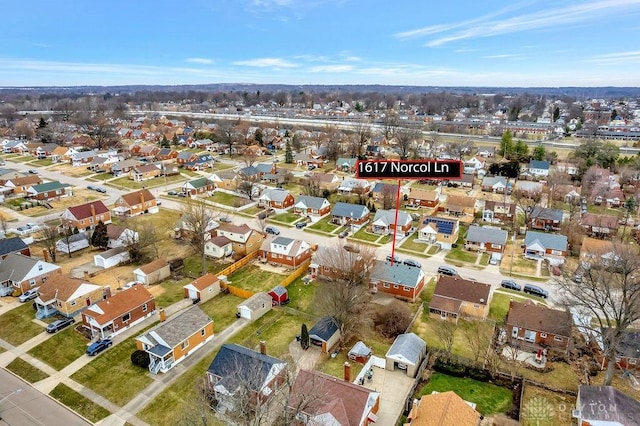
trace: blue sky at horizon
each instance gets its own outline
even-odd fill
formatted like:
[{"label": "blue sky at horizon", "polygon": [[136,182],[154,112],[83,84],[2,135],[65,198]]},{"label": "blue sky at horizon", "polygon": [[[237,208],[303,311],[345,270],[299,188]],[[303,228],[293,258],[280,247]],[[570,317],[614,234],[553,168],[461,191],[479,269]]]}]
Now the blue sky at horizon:
[{"label": "blue sky at horizon", "polygon": [[0,86],[247,83],[266,84],[370,84],[436,86],[514,86],[518,87],[563,86],[637,86],[640,82],[640,0],[524,0],[507,4],[498,0],[437,2],[362,0],[186,0],[179,2],[166,0],[102,1],[70,0],[33,0],[26,2],[8,2],[4,8],[3,30],[0,39]]}]

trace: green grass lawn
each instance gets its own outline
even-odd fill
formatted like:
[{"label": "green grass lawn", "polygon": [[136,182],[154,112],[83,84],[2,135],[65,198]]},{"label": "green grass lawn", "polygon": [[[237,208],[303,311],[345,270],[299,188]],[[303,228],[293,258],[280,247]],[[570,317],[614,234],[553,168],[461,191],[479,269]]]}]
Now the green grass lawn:
[{"label": "green grass lawn", "polygon": [[282,282],[287,275],[282,274],[278,274],[261,270],[259,266],[255,265],[247,265],[229,276],[228,279],[233,286],[256,292],[265,291],[269,291]]},{"label": "green grass lawn", "polygon": [[439,250],[438,246],[434,245],[431,245],[427,251],[427,254],[432,255],[436,254]]},{"label": "green grass lawn", "polygon": [[488,253],[483,253],[481,254],[480,265],[486,266],[489,264],[490,256]]},{"label": "green grass lawn", "polygon": [[172,184],[185,181],[185,178],[180,175],[172,175],[165,178],[160,176],[155,178],[139,182],[129,179],[128,175],[109,181],[107,184],[123,190],[127,189],[136,190],[144,188],[149,188],[161,186],[167,184]]},{"label": "green grass lawn", "polygon": [[285,223],[290,224],[300,219],[300,216],[289,212],[285,212],[271,217],[271,220]]},{"label": "green grass lawn", "polygon": [[311,314],[314,313],[313,301],[317,290],[321,285],[317,282],[313,281],[307,284],[303,283],[302,276],[290,284],[287,288],[289,296],[290,302],[288,306],[294,309]]},{"label": "green grass lawn", "polygon": [[336,225],[330,222],[331,220],[331,215],[323,218],[317,222],[313,224],[308,226],[309,229],[330,233],[334,232],[336,229],[340,228],[340,225]]},{"label": "green grass lawn", "polygon": [[31,156],[19,156],[11,158],[11,161],[15,162],[19,162],[24,163],[29,162],[35,160],[35,157]]},{"label": "green grass lawn", "polygon": [[[458,327],[455,331],[452,352],[453,354],[473,360],[475,355],[462,328],[465,324],[471,327],[477,327],[485,338],[488,347],[490,341],[490,337],[493,330],[493,324],[485,321],[470,321],[466,324],[460,319]],[[412,331],[422,338],[427,343],[427,347],[444,349],[443,345],[438,338],[436,332],[436,328],[441,321],[437,319],[428,318],[428,308],[425,306],[423,313],[415,322]],[[486,349],[481,353],[485,354]]]},{"label": "green grass lawn", "polygon": [[366,227],[363,227],[353,235],[353,238],[356,239],[369,242],[376,242],[379,238],[380,240],[381,235],[377,234],[374,234],[366,231]]},{"label": "green grass lawn", "polygon": [[50,396],[92,422],[97,422],[105,418],[110,415],[110,412],[106,409],[90,400],[66,385],[60,382],[49,394]]},{"label": "green grass lawn", "polygon": [[35,318],[35,311],[30,302],[24,304],[5,313],[0,316],[0,338],[15,346],[20,345],[44,331],[43,327],[31,321]]},{"label": "green grass lawn", "polygon": [[28,382],[30,383],[34,383],[49,377],[49,375],[25,361],[20,358],[16,358],[10,363],[6,367],[7,370],[11,371]]},{"label": "green grass lawn", "polygon": [[157,306],[165,308],[183,299],[184,299],[184,291],[183,286],[192,281],[192,278],[184,278],[183,280],[175,281],[171,279],[163,281],[162,283],[153,285],[153,287],[161,287],[164,291],[156,297],[155,300]]},{"label": "green grass lawn", "polygon": [[468,378],[460,378],[446,375],[439,373],[434,373],[431,377],[429,383],[420,390],[420,395],[429,395],[434,391],[443,392],[452,390],[463,399],[477,404],[477,411],[484,415],[499,413],[503,413],[510,409],[512,404],[512,394],[510,390],[493,384],[478,381]]},{"label": "green grass lawn", "polygon": [[491,301],[489,309],[489,318],[493,319],[499,323],[505,322],[507,313],[509,309],[510,299],[513,297],[514,301],[523,302],[528,299],[534,300],[536,302],[546,305],[546,302],[542,298],[524,293],[506,289],[500,289],[500,292],[494,292]]},{"label": "green grass lawn", "polygon": [[[423,290],[420,295],[421,300],[427,304],[430,302],[433,296],[437,282],[435,278],[431,278],[424,287]],[[425,305],[425,309],[428,309],[428,306]]]},{"label": "green grass lawn", "polygon": [[459,246],[456,248],[452,248],[447,254],[444,258],[450,261],[456,261],[470,263],[475,263],[478,255],[476,252],[471,252],[464,250]]},{"label": "green grass lawn", "polygon": [[51,160],[46,158],[44,159],[40,159],[30,162],[30,164],[31,164],[44,167],[49,166],[52,164],[53,164]]},{"label": "green grass lawn", "polygon": [[427,243],[418,241],[418,233],[416,232],[403,242],[400,247],[403,249],[420,252],[424,252],[428,245]]},{"label": "green grass lawn", "polygon": [[72,326],[58,332],[45,341],[28,351],[29,354],[39,359],[58,371],[62,369],[81,356],[85,353],[88,343],[87,339],[75,330],[75,327]]},{"label": "green grass lawn", "polygon": [[202,310],[214,320],[214,327],[215,333],[219,333],[236,321],[237,305],[245,300],[241,298],[230,294],[221,294],[199,305]]},{"label": "green grass lawn", "polygon": [[[520,424],[527,425],[567,425],[572,424],[572,410],[576,403],[576,397],[567,394],[555,393],[545,389],[525,384],[522,399],[522,409],[520,413]],[[540,419],[537,414],[536,408],[541,406],[540,402],[547,404],[550,409],[544,419]],[[527,407],[531,403],[530,408]],[[530,416],[535,418],[529,418]]]},{"label": "green grass lawn", "polygon": [[225,205],[231,207],[237,207],[242,206],[251,202],[249,199],[240,197],[228,193],[217,191],[210,197],[205,198],[210,201]]},{"label": "green grass lawn", "polygon": [[546,364],[554,369],[552,371],[544,373],[521,367],[518,368],[518,374],[523,376],[528,379],[538,382],[544,383],[549,386],[560,389],[564,389],[574,391],[578,390],[579,381],[578,377],[570,365],[562,362],[549,362]]},{"label": "green grass lawn", "polygon": [[93,390],[119,406],[123,406],[150,384],[153,380],[149,376],[148,370],[135,366],[131,363],[130,354],[136,350],[135,337],[133,336],[118,344],[113,346],[97,356],[88,364],[72,375],[71,378]]},{"label": "green grass lawn", "polygon": [[[201,274],[201,265],[202,257],[198,255],[192,255],[184,259],[184,272],[187,276],[192,277],[199,277]],[[206,262],[207,272],[216,273],[222,270],[230,264],[210,259],[207,259]]]}]

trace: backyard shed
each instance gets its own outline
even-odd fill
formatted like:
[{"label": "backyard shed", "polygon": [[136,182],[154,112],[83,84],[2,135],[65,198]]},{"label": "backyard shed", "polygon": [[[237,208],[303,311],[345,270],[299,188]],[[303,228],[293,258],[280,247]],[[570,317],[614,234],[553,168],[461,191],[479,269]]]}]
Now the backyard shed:
[{"label": "backyard shed", "polygon": [[351,349],[348,353],[348,358],[357,362],[364,364],[368,361],[372,354],[372,350],[362,341],[358,341]]},{"label": "backyard shed", "polygon": [[237,306],[238,312],[240,318],[245,318],[254,321],[258,319],[271,309],[272,305],[272,301],[271,296],[264,292],[260,292],[255,294]]},{"label": "backyard shed", "polygon": [[393,371],[397,368],[406,371],[407,376],[411,377],[415,377],[418,370],[423,359],[426,355],[426,343],[414,333],[407,333],[398,336],[386,354],[386,370]]},{"label": "backyard shed", "polygon": [[68,236],[61,239],[56,242],[56,251],[64,253],[69,254],[83,249],[89,247],[89,239],[86,233],[79,233]]},{"label": "backyard shed", "polygon": [[286,288],[280,285],[278,285],[268,293],[271,297],[273,306],[278,306],[283,305],[289,302],[288,292]]},{"label": "backyard shed", "polygon": [[310,343],[321,348],[321,353],[327,353],[340,341],[340,329],[338,320],[331,316],[326,316],[317,321],[309,331]]},{"label": "backyard shed", "polygon": [[184,287],[184,297],[193,300],[200,300],[201,302],[205,302],[220,293],[220,289],[221,291],[219,276],[209,273],[198,278],[192,282],[185,285]]},{"label": "backyard shed", "polygon": [[108,250],[94,256],[94,264],[99,267],[105,268],[106,269],[127,261],[130,259],[128,250],[124,247],[117,247],[112,249]]},{"label": "backyard shed", "polygon": [[162,281],[169,277],[171,273],[169,263],[164,259],[157,259],[136,269],[133,271],[134,279],[146,285],[154,284]]}]

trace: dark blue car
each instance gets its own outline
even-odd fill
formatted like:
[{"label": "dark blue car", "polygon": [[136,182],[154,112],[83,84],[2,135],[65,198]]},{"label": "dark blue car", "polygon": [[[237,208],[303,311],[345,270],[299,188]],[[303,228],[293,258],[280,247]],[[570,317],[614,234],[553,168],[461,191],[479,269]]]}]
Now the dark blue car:
[{"label": "dark blue car", "polygon": [[94,356],[98,354],[108,348],[112,345],[112,341],[109,339],[102,339],[104,340],[99,340],[93,343],[88,347],[86,351],[87,355],[92,356]]}]

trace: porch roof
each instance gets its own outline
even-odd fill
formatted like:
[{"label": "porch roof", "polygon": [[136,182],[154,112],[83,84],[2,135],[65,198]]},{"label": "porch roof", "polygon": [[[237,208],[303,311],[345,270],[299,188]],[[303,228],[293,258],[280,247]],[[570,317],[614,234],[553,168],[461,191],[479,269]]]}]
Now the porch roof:
[{"label": "porch roof", "polygon": [[159,344],[155,346],[149,349],[148,348],[148,352],[159,357],[163,357],[169,353],[171,352],[171,348]]}]

